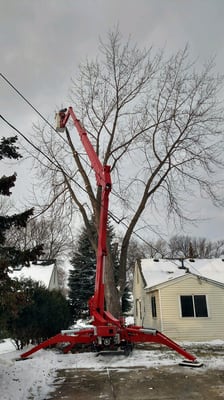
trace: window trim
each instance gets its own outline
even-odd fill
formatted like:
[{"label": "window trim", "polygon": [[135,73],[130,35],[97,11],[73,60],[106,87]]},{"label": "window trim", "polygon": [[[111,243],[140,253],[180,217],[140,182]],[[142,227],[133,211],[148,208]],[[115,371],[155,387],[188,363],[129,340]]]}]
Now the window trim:
[{"label": "window trim", "polygon": [[142,320],[142,300],[139,298],[137,298],[136,301],[136,317],[141,319],[139,320]]},{"label": "window trim", "polygon": [[153,319],[157,319],[157,310],[156,297],[157,296],[153,295],[151,297],[151,309],[152,317]]},{"label": "window trim", "polygon": [[[188,319],[191,318],[196,319],[209,318],[208,300],[208,296],[205,294],[181,294],[183,295],[179,295],[180,314],[180,317],[184,319]],[[207,314],[206,316],[198,316],[196,315],[195,298],[197,296],[202,296],[205,298],[205,302]],[[192,299],[193,311],[193,315],[189,316],[183,316],[182,308],[181,297],[191,297]]]}]

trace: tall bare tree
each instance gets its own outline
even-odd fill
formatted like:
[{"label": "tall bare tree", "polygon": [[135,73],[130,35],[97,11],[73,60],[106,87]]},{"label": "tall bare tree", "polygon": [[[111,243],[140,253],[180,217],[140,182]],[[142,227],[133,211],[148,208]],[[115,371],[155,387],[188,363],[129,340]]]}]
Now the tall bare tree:
[{"label": "tall bare tree", "polygon": [[175,235],[170,239],[169,244],[169,256],[173,257],[194,258],[211,258],[223,256],[224,252],[224,240],[212,241],[202,237],[198,238],[186,235]]},{"label": "tall bare tree", "polygon": [[[115,286],[111,267],[112,259],[109,253],[107,258],[106,279],[106,302],[113,314],[119,315],[119,298],[125,288],[128,247],[133,232],[145,225],[144,218],[150,226],[152,212],[161,211],[165,215],[191,219],[185,207],[190,197],[202,195],[209,196],[215,204],[222,204],[223,199],[219,197],[219,182],[215,180],[217,168],[223,168],[223,106],[220,101],[219,94],[223,78],[215,75],[212,60],[201,67],[191,62],[187,47],[168,58],[163,52],[140,49],[129,40],[124,43],[119,31],[109,32],[106,41],[100,41],[99,54],[95,60],[80,63],[79,71],[72,84],[71,95],[71,104],[90,136],[92,142],[103,164],[111,165],[113,187],[110,205],[111,216],[122,226],[123,236],[121,240],[120,253],[119,291]],[[91,215],[94,215],[95,229],[99,228],[100,196],[101,188],[96,186],[93,172],[80,144],[77,132],[72,130],[72,125],[63,136],[45,128],[36,127],[42,150],[47,153],[52,162],[39,156],[42,177],[45,181],[46,188],[50,186],[46,206],[57,202],[64,207],[69,206],[73,213],[78,210],[86,226],[92,245],[96,248],[90,224]]]}]

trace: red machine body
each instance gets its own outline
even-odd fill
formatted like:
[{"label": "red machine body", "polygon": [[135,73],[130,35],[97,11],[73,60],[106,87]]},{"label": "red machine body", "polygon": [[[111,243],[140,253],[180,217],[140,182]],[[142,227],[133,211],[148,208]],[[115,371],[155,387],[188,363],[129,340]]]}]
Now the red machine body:
[{"label": "red machine body", "polygon": [[174,350],[188,360],[186,365],[196,366],[200,366],[196,361],[196,357],[188,352],[172,340],[155,329],[148,329],[138,326],[127,326],[120,320],[116,318],[109,312],[104,309],[104,278],[105,258],[107,254],[107,249],[106,245],[109,196],[111,189],[110,165],[102,165],[88,137],[86,132],[79,122],[71,106],[70,108],[61,111],[56,115],[57,123],[57,130],[64,130],[67,122],[71,116],[95,173],[97,185],[102,186],[100,220],[98,240],[97,262],[96,267],[95,289],[93,297],[89,301],[89,307],[91,319],[91,325],[85,328],[76,329],[64,331],[32,348],[20,356],[24,359],[33,353],[43,348],[60,343],[64,343],[64,353],[66,353],[79,344],[89,344],[94,351],[111,351],[122,350],[125,354],[129,354],[135,343],[156,343],[164,345]]}]

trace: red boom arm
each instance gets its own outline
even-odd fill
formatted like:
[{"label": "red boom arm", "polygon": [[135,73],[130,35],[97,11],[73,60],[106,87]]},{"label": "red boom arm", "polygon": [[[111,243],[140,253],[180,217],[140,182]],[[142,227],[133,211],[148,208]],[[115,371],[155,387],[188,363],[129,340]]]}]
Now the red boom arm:
[{"label": "red boom arm", "polygon": [[86,132],[77,118],[71,106],[67,110],[63,110],[58,113],[57,128],[61,129],[65,128],[66,124],[70,116],[78,132],[83,145],[85,149],[95,173],[97,185],[102,187],[100,219],[99,228],[98,239],[97,262],[96,268],[95,291],[93,297],[89,300],[90,314],[94,319],[96,325],[101,324],[106,324],[107,321],[104,318],[104,271],[105,257],[107,254],[107,249],[106,242],[107,232],[108,210],[109,196],[111,188],[110,165],[103,166],[98,158],[94,148],[89,139]]}]

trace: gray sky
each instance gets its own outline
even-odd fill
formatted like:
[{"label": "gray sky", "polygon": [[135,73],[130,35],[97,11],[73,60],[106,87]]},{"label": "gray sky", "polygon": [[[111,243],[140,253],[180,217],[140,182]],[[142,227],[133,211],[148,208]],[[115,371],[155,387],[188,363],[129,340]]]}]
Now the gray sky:
[{"label": "gray sky", "polygon": [[[79,63],[87,57],[92,58],[97,54],[98,49],[99,37],[104,38],[108,31],[119,24],[119,29],[124,37],[131,36],[138,46],[148,47],[153,46],[157,49],[164,47],[171,53],[183,48],[188,43],[190,47],[191,56],[198,58],[201,63],[215,55],[217,72],[224,73],[224,47],[223,43],[224,33],[224,0],[63,0],[0,0],[0,33],[1,71],[46,118],[52,117],[57,108],[63,105],[69,105],[68,94],[71,77],[75,77]],[[32,124],[40,119],[16,94],[0,77],[0,102],[1,114],[26,135],[32,137]],[[203,236],[213,239],[224,238],[224,210],[216,209],[208,201],[196,202],[191,208],[203,218],[208,217],[209,221],[200,223],[197,227],[188,228],[188,232],[198,236]],[[19,198],[21,202],[25,199],[24,195],[29,189],[29,165],[23,163],[19,169],[14,167],[19,174],[18,183],[19,188],[14,191],[14,198]],[[0,120],[1,135],[15,134]]]}]

